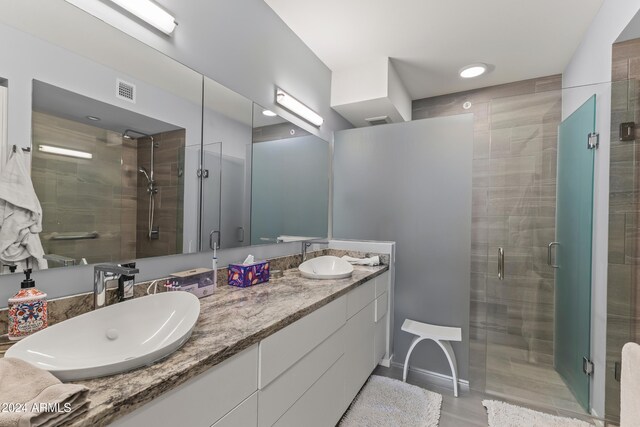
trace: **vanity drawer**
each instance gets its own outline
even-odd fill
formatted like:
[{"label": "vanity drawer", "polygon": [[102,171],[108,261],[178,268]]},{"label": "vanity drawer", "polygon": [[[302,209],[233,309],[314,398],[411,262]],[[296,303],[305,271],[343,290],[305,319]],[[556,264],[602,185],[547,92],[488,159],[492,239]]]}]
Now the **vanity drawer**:
[{"label": "vanity drawer", "polygon": [[270,383],[345,324],[346,320],[346,296],[343,296],[311,313],[272,335],[260,342],[259,353],[260,372],[259,377],[259,388],[263,389]]},{"label": "vanity drawer", "polygon": [[330,337],[309,353],[265,388],[258,392],[258,426],[263,427],[270,427],[335,363],[344,353],[345,347],[345,327],[343,326]]},{"label": "vanity drawer", "polygon": [[352,317],[374,300],[375,296],[375,282],[377,281],[372,279],[351,291],[347,294],[347,319]]},{"label": "vanity drawer", "polygon": [[258,345],[255,345],[213,367],[197,377],[178,387],[165,393],[133,412],[114,422],[115,426],[128,426],[135,427],[148,425],[169,426],[185,425],[186,421],[190,427],[204,426],[209,427],[232,410],[257,390],[258,364]]},{"label": "vanity drawer", "polygon": [[379,322],[386,314],[388,310],[388,293],[384,293],[375,299],[375,323]]},{"label": "vanity drawer", "polygon": [[345,376],[346,396],[345,409],[356,395],[375,367],[374,352],[375,338],[374,305],[373,302],[347,321],[346,329],[345,362],[346,369]]},{"label": "vanity drawer", "polygon": [[334,363],[324,375],[317,380],[313,385],[276,423],[275,426],[280,427],[320,427],[335,426],[338,422],[344,412],[344,376],[345,370],[344,355],[339,360]]},{"label": "vanity drawer", "polygon": [[387,291],[389,287],[389,273],[388,271],[375,278],[376,297],[378,297],[383,293]]},{"label": "vanity drawer", "polygon": [[252,395],[210,427],[253,427],[257,426],[258,395],[256,391]]}]

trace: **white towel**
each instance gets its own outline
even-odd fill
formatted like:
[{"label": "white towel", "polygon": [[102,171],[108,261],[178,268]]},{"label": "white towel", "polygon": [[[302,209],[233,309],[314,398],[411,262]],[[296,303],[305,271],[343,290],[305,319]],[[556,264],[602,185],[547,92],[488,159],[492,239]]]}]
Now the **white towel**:
[{"label": "white towel", "polygon": [[620,427],[628,427],[637,426],[640,419],[640,345],[633,342],[629,342],[623,346],[622,353],[621,390],[621,400]]},{"label": "white towel", "polygon": [[57,426],[69,421],[87,411],[89,404],[87,387],[77,384],[64,384],[50,373],[19,359],[9,358],[0,359],[0,402],[6,404],[13,404],[16,409],[0,411],[0,426],[13,427],[50,427]]},{"label": "white towel", "polygon": [[367,258],[356,258],[345,255],[342,258],[342,259],[354,265],[358,265],[375,266],[380,265],[380,261],[379,256],[375,256]]},{"label": "white towel", "polygon": [[42,209],[32,184],[29,172],[25,165],[24,153],[19,149],[10,157],[0,176],[0,263],[16,264],[22,269],[26,268],[27,261],[34,270],[47,268],[47,262],[44,258],[44,253],[39,234],[42,230]]}]

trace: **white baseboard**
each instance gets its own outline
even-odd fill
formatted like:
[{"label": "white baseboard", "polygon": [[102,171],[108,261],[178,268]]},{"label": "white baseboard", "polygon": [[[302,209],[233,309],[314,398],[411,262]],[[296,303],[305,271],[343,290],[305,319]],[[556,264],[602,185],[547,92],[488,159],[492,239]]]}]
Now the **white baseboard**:
[{"label": "white baseboard", "polygon": [[383,358],[379,363],[379,365],[388,368],[390,368],[393,362],[392,363],[393,358],[393,354],[388,358]]},{"label": "white baseboard", "polygon": [[[448,387],[452,388],[453,377],[449,375],[439,373],[419,368],[415,368],[410,366],[408,371],[420,377],[422,381],[431,384]],[[469,384],[468,380],[458,379],[458,383],[460,390],[469,391]],[[391,366],[404,369],[404,363],[392,362]]]},{"label": "white baseboard", "polygon": [[596,427],[605,427],[605,423],[599,418],[601,418],[596,411],[592,408],[590,410],[592,416],[598,419],[592,419]]}]

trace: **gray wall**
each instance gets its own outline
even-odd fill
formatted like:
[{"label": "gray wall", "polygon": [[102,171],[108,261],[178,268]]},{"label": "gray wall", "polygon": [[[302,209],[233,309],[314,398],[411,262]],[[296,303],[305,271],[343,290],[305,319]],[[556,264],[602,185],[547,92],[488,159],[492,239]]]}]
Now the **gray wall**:
[{"label": "gray wall", "polygon": [[[157,2],[173,14],[179,24],[172,37],[167,37],[143,25],[137,25],[121,15],[107,17],[111,23],[134,37],[261,105],[274,111],[286,119],[327,140],[331,139],[333,130],[351,128],[350,124],[330,107],[331,72],[263,0],[158,0]],[[324,117],[325,122],[319,130],[274,104],[276,85],[281,87]],[[56,13],[65,7],[62,0],[50,0],[45,3],[56,3]],[[38,11],[45,16],[47,12],[37,0],[27,0],[38,5]]]},{"label": "gray wall", "polygon": [[[405,318],[442,325],[463,327],[463,342],[454,344],[461,378],[468,379],[469,343],[469,301],[471,230],[471,189],[473,126],[473,114],[429,119],[336,132],[334,152],[334,183],[333,236],[339,238],[396,241],[396,270],[394,332],[394,361],[403,362],[412,336],[399,330]],[[444,353],[433,343],[427,341],[414,350],[411,363],[413,367],[451,375]]]}]

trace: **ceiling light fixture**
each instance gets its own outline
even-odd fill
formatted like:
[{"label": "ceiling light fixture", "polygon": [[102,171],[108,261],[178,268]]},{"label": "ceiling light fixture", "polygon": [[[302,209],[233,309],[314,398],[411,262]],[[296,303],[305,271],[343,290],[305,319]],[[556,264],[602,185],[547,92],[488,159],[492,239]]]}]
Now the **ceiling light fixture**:
[{"label": "ceiling light fixture", "polygon": [[302,103],[278,87],[276,90],[276,103],[280,105],[304,119],[319,128],[323,123],[323,118],[318,114]]},{"label": "ceiling light fixture", "polygon": [[91,159],[94,157],[91,153],[75,150],[64,148],[46,145],[39,145],[39,151],[46,153],[55,154],[71,157],[86,159]]},{"label": "ceiling light fixture", "polygon": [[155,3],[149,0],[109,0],[122,8],[166,34],[169,35],[173,32],[176,26],[175,18]]},{"label": "ceiling light fixture", "polygon": [[266,110],[266,109],[262,111],[263,116],[274,117],[278,115],[274,112],[270,110]]},{"label": "ceiling light fixture", "polygon": [[465,78],[472,78],[477,77],[483,74],[488,70],[488,66],[483,63],[477,63],[475,64],[471,64],[466,66],[462,68],[459,72],[460,77]]},{"label": "ceiling light fixture", "polygon": [[89,120],[94,121],[98,121],[102,120],[98,117],[90,115],[86,115],[88,116],[84,116]]}]

